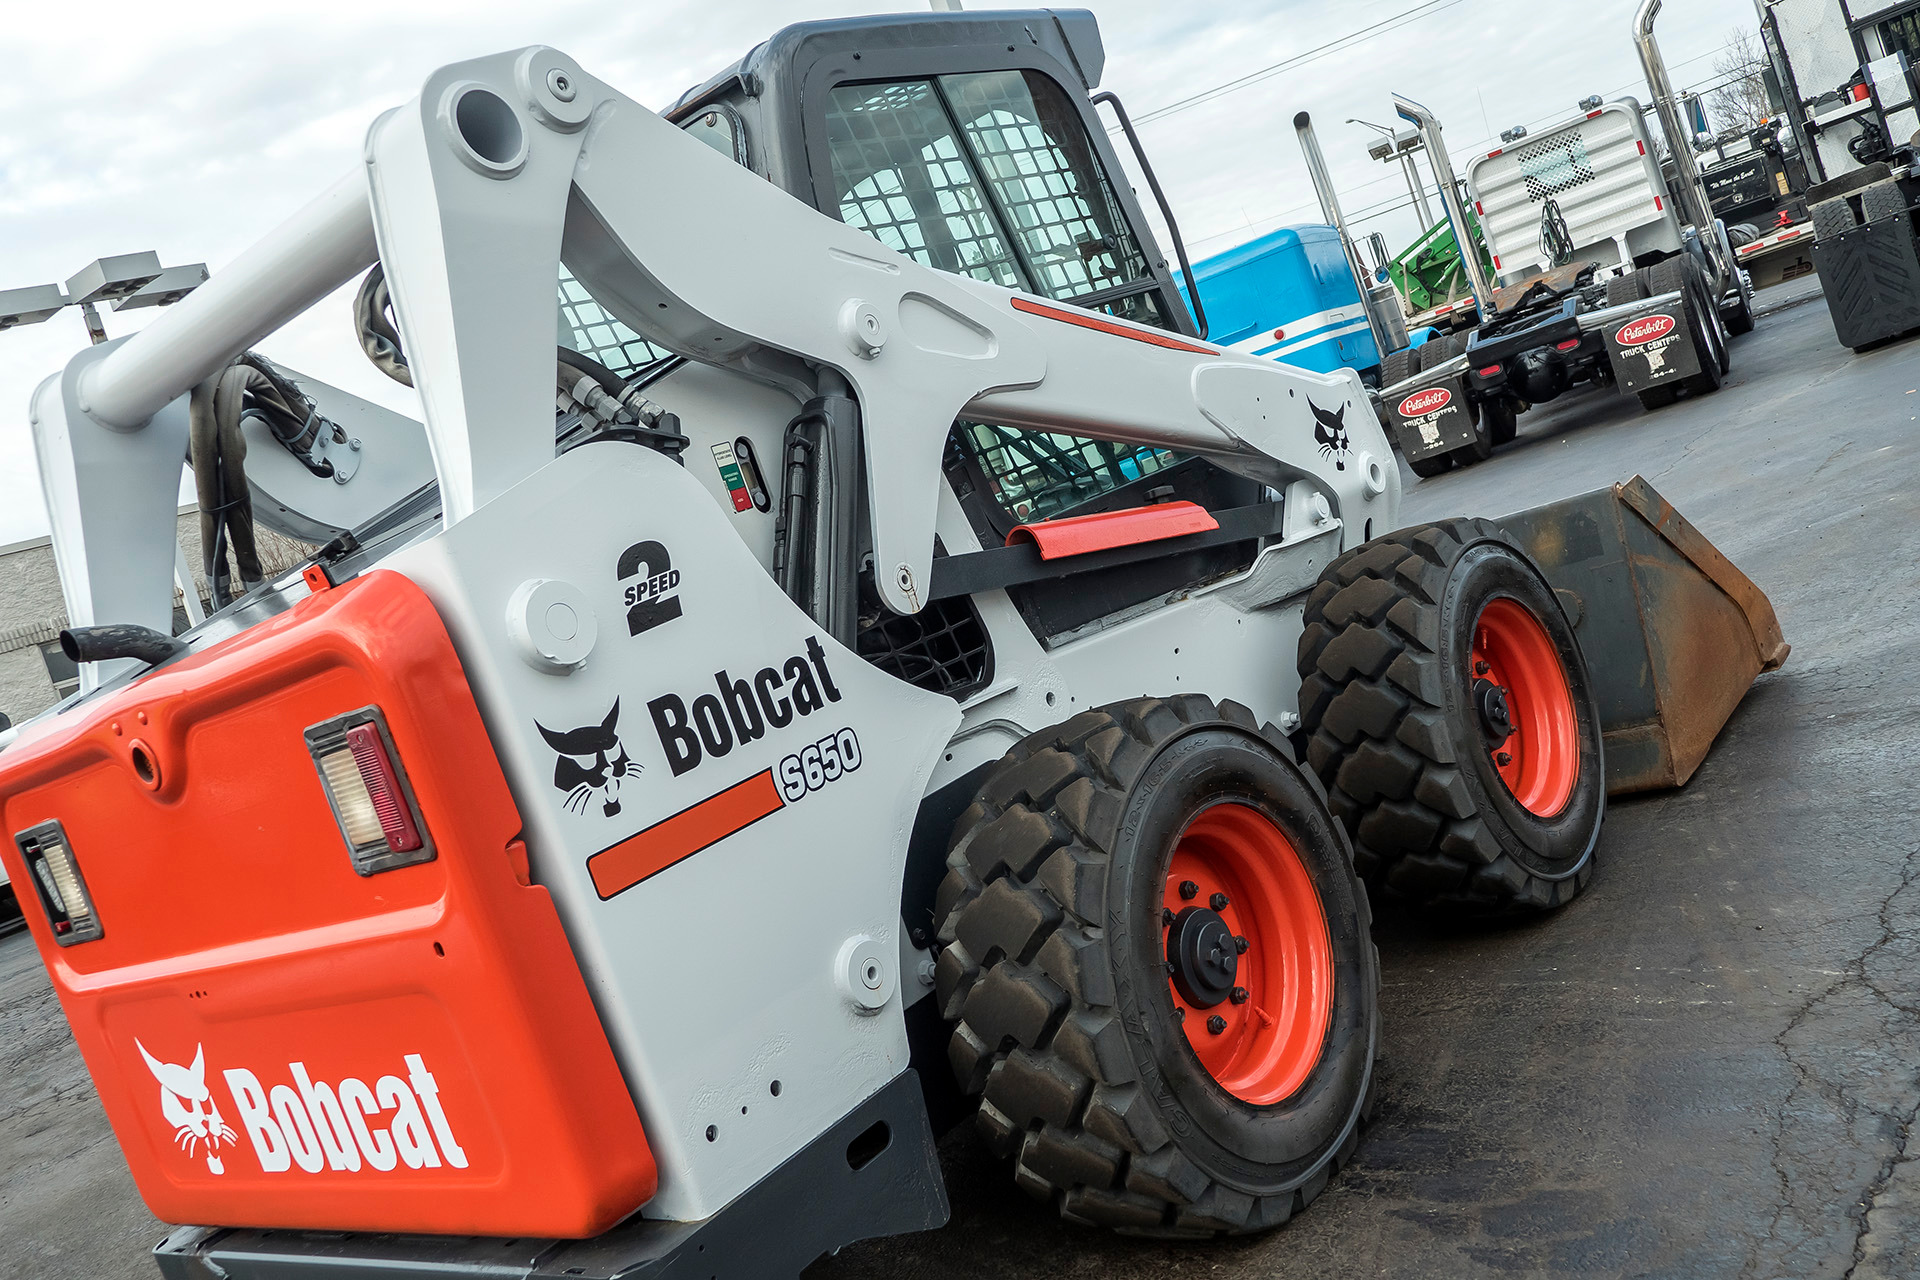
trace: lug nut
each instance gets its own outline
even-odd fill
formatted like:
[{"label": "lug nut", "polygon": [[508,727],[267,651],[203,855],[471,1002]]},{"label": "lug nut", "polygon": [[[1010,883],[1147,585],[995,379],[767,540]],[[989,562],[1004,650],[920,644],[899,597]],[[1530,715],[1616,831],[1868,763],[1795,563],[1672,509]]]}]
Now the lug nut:
[{"label": "lug nut", "polygon": [[1197,884],[1189,879],[1180,883],[1178,892],[1181,898],[1190,901],[1198,896],[1199,888]]},{"label": "lug nut", "polygon": [[1217,912],[1225,909],[1231,904],[1228,896],[1220,892],[1215,892],[1210,899],[1210,907]]},{"label": "lug nut", "polygon": [[1235,950],[1239,954],[1244,954],[1249,950],[1250,944],[1246,937],[1237,935],[1234,939]]},{"label": "lug nut", "polygon": [[1184,1022],[1187,1011],[1184,1007],[1176,1006],[1174,1013],[1177,1022]]},{"label": "lug nut", "polygon": [[1243,987],[1237,986],[1232,989],[1230,997],[1232,1003],[1237,1005],[1247,1003],[1250,997],[1248,990]]},{"label": "lug nut", "polygon": [[1210,1033],[1216,1035],[1222,1034],[1226,1028],[1226,1019],[1222,1016],[1217,1014],[1208,1018],[1207,1028]]},{"label": "lug nut", "polygon": [[1489,664],[1483,660],[1476,660],[1473,666],[1474,674],[1478,676],[1484,676],[1488,674],[1490,670]]},{"label": "lug nut", "polygon": [[1495,759],[1498,765],[1502,767],[1509,766],[1512,762],[1513,757],[1510,753],[1503,751],[1496,754]]},{"label": "lug nut", "polygon": [[1171,927],[1175,922],[1176,916],[1172,909],[1164,906],[1163,907],[1161,920],[1163,927]]}]

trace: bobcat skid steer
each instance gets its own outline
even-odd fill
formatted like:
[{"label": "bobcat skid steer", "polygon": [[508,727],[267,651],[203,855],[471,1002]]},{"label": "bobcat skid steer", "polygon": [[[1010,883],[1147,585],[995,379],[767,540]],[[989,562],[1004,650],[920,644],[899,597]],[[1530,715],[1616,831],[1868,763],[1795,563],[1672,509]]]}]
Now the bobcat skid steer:
[{"label": "bobcat skid steer", "polygon": [[[1302,1209],[1357,1147],[1381,1039],[1370,891],[1461,914],[1553,909],[1588,884],[1607,791],[1684,782],[1756,672],[1785,655],[1765,598],[1640,481],[1513,517],[1398,528],[1399,477],[1359,382],[1220,351],[1194,331],[1093,107],[1103,56],[1090,14],[1035,12],[884,17],[790,27],[662,117],[545,46],[450,65],[369,128],[363,164],[137,335],[83,351],[35,392],[33,423],[83,688],[0,750],[0,860],[31,895],[26,915],[142,1196],[176,1230],[155,1251],[169,1277],[777,1276],[852,1241],[945,1222],[936,1133],[973,1116],[1025,1188],[1076,1221],[1166,1237],[1261,1231]],[[197,627],[169,636],[176,477],[189,447],[239,551],[254,519],[324,544],[302,571],[259,584]],[[247,353],[286,319],[360,276],[359,337],[376,364],[418,389],[420,425]]]}]

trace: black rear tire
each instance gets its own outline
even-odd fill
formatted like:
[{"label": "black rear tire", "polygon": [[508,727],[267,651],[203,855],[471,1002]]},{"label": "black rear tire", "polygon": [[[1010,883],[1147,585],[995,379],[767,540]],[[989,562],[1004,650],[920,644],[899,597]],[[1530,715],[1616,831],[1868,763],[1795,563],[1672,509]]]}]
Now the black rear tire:
[{"label": "black rear tire", "polygon": [[1451,452],[1434,455],[1420,459],[1408,459],[1408,465],[1415,475],[1421,478],[1432,478],[1442,474],[1451,469],[1454,464],[1454,456]]},{"label": "black rear tire", "polygon": [[1606,304],[1610,307],[1643,300],[1647,297],[1645,274],[1636,270],[1623,275],[1610,278],[1606,281],[1605,290]]},{"label": "black rear tire", "polygon": [[[1695,397],[1710,394],[1721,387],[1724,374],[1729,365],[1727,350],[1720,337],[1717,308],[1709,298],[1704,275],[1691,255],[1681,254],[1657,263],[1647,271],[1649,297],[1679,290],[1683,296],[1683,305],[1700,371],[1672,386]],[[1642,403],[1648,404],[1647,393],[1642,393]]]},{"label": "black rear tire", "polygon": [[1381,370],[1381,385],[1383,389],[1391,387],[1415,374],[1417,367],[1418,349],[1407,347],[1389,353],[1382,359]]},{"label": "black rear tire", "polygon": [[1472,442],[1453,451],[1452,456],[1457,467],[1464,467],[1488,459],[1493,455],[1494,442],[1491,432],[1491,425],[1482,406],[1476,405],[1471,409],[1470,420],[1474,434]]},{"label": "black rear tire", "polygon": [[1435,368],[1465,351],[1465,339],[1462,335],[1450,333],[1430,340],[1417,349],[1420,371],[1425,372]]},{"label": "black rear tire", "polygon": [[[1369,1106],[1378,1033],[1378,968],[1366,895],[1353,871],[1347,834],[1327,809],[1319,782],[1294,763],[1288,739],[1237,704],[1186,696],[1115,703],[1031,736],[1007,754],[957,823],[935,912],[942,948],[936,968],[937,999],[955,1025],[949,1057],[963,1091],[981,1096],[979,1123],[993,1149],[1015,1158],[1015,1183],[1074,1221],[1159,1237],[1238,1234],[1281,1224],[1315,1198],[1354,1151]],[[1326,915],[1333,989],[1330,1019],[1317,1060],[1296,1090],[1273,1105],[1254,1106],[1227,1092],[1202,1065],[1174,1013],[1163,908],[1175,846],[1193,819],[1222,801],[1252,806],[1273,823],[1297,851]]]},{"label": "black rear tire", "polygon": [[1483,419],[1487,426],[1492,443],[1498,445],[1509,443],[1516,437],[1518,410],[1514,402],[1504,397],[1484,402],[1481,407]]},{"label": "black rear tire", "polygon": [[[1453,519],[1388,535],[1344,554],[1327,567],[1308,600],[1298,659],[1302,729],[1309,734],[1308,762],[1327,786],[1331,806],[1353,835],[1358,868],[1370,886],[1420,906],[1458,915],[1484,916],[1550,909],[1570,901],[1587,884],[1606,804],[1601,729],[1593,688],[1571,626],[1550,586],[1502,529],[1486,520]],[[1493,600],[1513,600],[1546,632],[1568,686],[1577,746],[1577,772],[1563,807],[1546,818],[1524,808],[1499,774],[1474,701],[1473,644],[1482,613]]]}]

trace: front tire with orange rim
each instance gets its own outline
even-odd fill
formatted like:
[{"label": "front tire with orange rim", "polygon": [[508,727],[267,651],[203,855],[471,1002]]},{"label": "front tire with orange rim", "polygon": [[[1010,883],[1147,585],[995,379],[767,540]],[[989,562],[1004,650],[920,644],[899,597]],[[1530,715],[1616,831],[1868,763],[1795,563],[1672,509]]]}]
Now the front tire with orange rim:
[{"label": "front tire with orange rim", "polygon": [[1330,802],[1353,836],[1359,869],[1370,885],[1416,905],[1452,914],[1485,915],[1545,910],[1563,905],[1587,885],[1605,808],[1605,770],[1594,690],[1572,626],[1545,577],[1499,526],[1484,520],[1455,519],[1389,534],[1345,554],[1330,564],[1308,600],[1299,657],[1302,717],[1310,764],[1328,787]]},{"label": "front tire with orange rim", "polygon": [[1238,705],[1191,695],[1125,702],[1085,713],[1021,742],[996,768],[958,824],[935,914],[940,923],[936,994],[955,1025],[949,1056],[963,1089],[981,1096],[979,1119],[991,1145],[1014,1158],[1017,1185],[1056,1204],[1066,1218],[1143,1234],[1188,1236],[1257,1231],[1285,1221],[1314,1198],[1355,1148],[1370,1096],[1378,1031],[1378,969],[1365,894],[1353,871],[1351,847],[1315,779],[1295,764],[1286,737]]}]

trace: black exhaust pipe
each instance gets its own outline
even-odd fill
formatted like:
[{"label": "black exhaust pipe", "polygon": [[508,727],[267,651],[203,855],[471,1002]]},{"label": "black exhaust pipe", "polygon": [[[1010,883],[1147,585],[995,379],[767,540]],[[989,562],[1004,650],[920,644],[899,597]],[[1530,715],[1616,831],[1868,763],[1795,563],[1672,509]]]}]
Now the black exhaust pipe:
[{"label": "black exhaust pipe", "polygon": [[143,626],[128,624],[110,624],[65,629],[59,633],[59,642],[63,653],[75,663],[90,663],[133,657],[150,665],[157,665],[188,649],[188,645],[173,637]]}]

